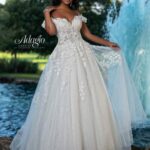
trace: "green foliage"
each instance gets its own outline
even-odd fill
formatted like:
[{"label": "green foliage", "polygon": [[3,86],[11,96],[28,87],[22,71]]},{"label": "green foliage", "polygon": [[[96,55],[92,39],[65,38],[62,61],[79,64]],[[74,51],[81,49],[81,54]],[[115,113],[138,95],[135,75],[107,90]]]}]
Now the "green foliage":
[{"label": "green foliage", "polygon": [[37,63],[33,63],[25,60],[17,60],[17,61],[14,59],[9,60],[7,59],[0,59],[0,69],[1,67],[0,72],[1,73],[5,72],[10,73],[15,73],[13,72],[18,73],[37,73],[38,71],[38,65]]},{"label": "green foliage", "polygon": [[[57,40],[56,36],[50,37],[46,32],[41,26],[42,23],[44,19],[43,12],[44,7],[50,4],[49,0],[45,0],[44,3],[40,1],[34,0],[7,0],[5,6],[1,5],[0,8],[0,21],[2,22],[0,26],[1,37],[0,42],[0,49],[4,51],[9,51],[17,57],[16,53],[21,52],[27,52],[32,51],[37,52],[43,55],[46,55],[51,53],[56,45],[57,41]],[[106,20],[106,16],[108,11],[109,5],[111,4],[111,0],[80,0],[80,7],[81,13],[83,13],[88,19],[88,26],[92,33],[102,37],[104,36],[105,30],[104,25]],[[45,42],[38,47],[35,48],[30,45],[29,47],[26,45],[20,45],[15,43],[14,41],[17,40],[22,39],[25,35],[29,36],[30,34],[32,38],[38,37],[40,34],[45,40]],[[93,5],[97,3],[104,8],[102,9],[96,8],[95,6],[95,9]]]},{"label": "green foliage", "polygon": [[[44,4],[40,2],[27,1],[17,0],[7,0],[7,1],[4,7],[0,7],[0,20],[2,20],[2,24],[0,27],[1,37],[0,41],[2,44],[0,45],[0,49],[4,51],[10,51],[15,54],[19,51],[20,52],[35,51],[44,54],[50,54],[55,45],[54,44],[54,39],[55,41],[57,40],[53,38],[55,37],[50,37],[41,26],[41,24],[44,19],[43,12]],[[46,39],[46,42],[38,48],[37,47],[35,48],[31,46],[28,47],[28,45],[26,46],[17,44],[13,41],[21,39],[26,35],[27,36],[31,35],[32,38],[36,38],[40,35]]]}]

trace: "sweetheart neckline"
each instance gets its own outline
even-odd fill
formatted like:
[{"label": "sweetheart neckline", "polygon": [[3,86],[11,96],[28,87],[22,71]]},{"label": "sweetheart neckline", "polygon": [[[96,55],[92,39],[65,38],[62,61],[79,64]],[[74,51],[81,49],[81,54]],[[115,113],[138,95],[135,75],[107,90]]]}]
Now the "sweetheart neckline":
[{"label": "sweetheart neckline", "polygon": [[66,20],[69,24],[73,25],[72,24],[75,18],[81,16],[83,14],[77,14],[79,15],[74,15],[73,19],[70,20],[70,22],[67,18],[63,17],[64,18],[58,17],[53,18],[55,17],[51,17],[52,19],[57,20]]}]

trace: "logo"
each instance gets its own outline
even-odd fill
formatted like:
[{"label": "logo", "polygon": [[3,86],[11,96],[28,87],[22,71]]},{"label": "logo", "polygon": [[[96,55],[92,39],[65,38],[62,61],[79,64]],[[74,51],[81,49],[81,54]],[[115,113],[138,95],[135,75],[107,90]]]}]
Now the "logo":
[{"label": "logo", "polygon": [[15,39],[14,42],[14,43],[18,45],[18,48],[25,48],[23,49],[32,48],[34,49],[37,48],[38,49],[43,47],[40,47],[40,44],[44,44],[45,42],[45,38],[42,37],[42,35],[40,35],[37,37],[33,37],[30,35],[26,36],[28,35],[24,35],[23,37],[19,39]]}]

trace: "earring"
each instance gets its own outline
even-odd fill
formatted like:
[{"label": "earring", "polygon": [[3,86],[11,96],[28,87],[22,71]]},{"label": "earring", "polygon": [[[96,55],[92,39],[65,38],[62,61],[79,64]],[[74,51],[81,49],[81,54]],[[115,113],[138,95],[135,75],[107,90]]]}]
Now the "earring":
[{"label": "earring", "polygon": [[70,4],[70,7],[72,7],[72,1]]}]

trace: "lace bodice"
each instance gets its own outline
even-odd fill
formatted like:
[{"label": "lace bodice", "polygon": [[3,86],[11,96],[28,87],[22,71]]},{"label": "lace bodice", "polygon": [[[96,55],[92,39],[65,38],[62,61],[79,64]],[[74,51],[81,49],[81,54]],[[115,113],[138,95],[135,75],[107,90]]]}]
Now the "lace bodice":
[{"label": "lace bodice", "polygon": [[[70,21],[69,21],[65,18],[52,18],[52,22],[53,21],[55,25],[57,30],[58,44],[61,44],[65,42],[73,42],[79,39],[80,41],[81,39],[81,35],[80,30],[82,26],[82,22],[87,22],[87,18],[85,17],[81,14],[77,15],[75,15],[73,19]],[[45,27],[45,21],[43,21],[42,26],[44,29]]]}]

